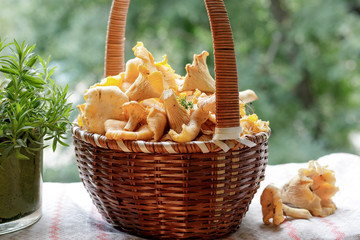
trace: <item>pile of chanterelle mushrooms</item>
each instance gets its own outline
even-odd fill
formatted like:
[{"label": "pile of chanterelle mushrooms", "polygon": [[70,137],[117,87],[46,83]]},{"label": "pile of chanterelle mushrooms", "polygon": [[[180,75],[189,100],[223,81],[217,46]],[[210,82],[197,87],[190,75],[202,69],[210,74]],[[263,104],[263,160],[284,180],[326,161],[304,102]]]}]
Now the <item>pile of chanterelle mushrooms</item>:
[{"label": "pile of chanterelle mushrooms", "polygon": [[[199,55],[194,55],[193,63],[185,65],[187,73],[185,77],[178,75],[167,62],[166,54],[161,62],[154,62],[154,58],[141,41],[133,49],[135,57],[127,61],[125,71],[116,76],[109,76],[91,87],[84,95],[85,103],[77,106],[80,112],[78,124],[89,132],[105,135],[108,139],[125,140],[164,141],[186,142],[194,140],[206,141],[211,140],[215,129],[216,118],[215,113],[215,82],[209,72],[206,62],[208,52],[204,51]],[[269,132],[269,123],[259,120],[256,114],[246,115],[245,105],[257,99],[256,94],[251,90],[246,90],[239,93],[239,105],[241,116],[241,125],[243,129],[242,135],[251,135],[261,132]]]},{"label": "pile of chanterelle mushrooms", "polygon": [[331,199],[339,189],[335,185],[336,178],[333,171],[322,166],[316,161],[310,160],[308,168],[300,169],[298,175],[293,178],[280,189],[270,183],[264,190],[260,199],[262,208],[263,218],[263,222],[266,224],[270,224],[270,219],[273,219],[273,223],[276,227],[283,222],[286,217],[302,219],[308,219],[314,216],[321,217],[325,217],[334,213],[336,209],[336,205]]}]

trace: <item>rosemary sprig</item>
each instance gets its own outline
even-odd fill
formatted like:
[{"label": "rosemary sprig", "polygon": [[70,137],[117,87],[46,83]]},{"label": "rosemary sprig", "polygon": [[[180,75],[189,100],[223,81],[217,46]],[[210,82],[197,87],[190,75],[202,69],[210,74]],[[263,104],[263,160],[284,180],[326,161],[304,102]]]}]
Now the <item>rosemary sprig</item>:
[{"label": "rosemary sprig", "polygon": [[[33,52],[35,45],[19,44],[15,39],[13,43],[6,44],[0,39],[0,70],[3,74],[0,79],[0,165],[10,155],[14,154],[19,159],[27,159],[28,157],[23,154],[25,151],[29,153],[43,149],[42,141],[52,139],[53,141],[53,150],[55,150],[58,143],[66,145],[63,140],[69,124],[70,124],[69,117],[71,109],[71,104],[67,102],[68,94],[67,96],[68,87],[62,88],[54,83],[51,77],[54,72],[54,68],[49,68],[50,57],[45,61]],[[10,51],[10,55],[1,54],[8,50]],[[42,147],[36,148],[33,145]]]}]

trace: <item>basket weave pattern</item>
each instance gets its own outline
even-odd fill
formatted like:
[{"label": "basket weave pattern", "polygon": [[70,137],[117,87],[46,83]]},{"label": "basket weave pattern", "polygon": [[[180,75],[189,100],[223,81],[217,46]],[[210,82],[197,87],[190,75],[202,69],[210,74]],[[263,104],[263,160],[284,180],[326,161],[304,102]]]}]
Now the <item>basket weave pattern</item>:
[{"label": "basket weave pattern", "polygon": [[[212,141],[202,142],[176,143],[110,140],[103,136],[90,133],[74,125],[72,131],[74,141],[76,158],[81,179],[101,215],[113,226],[127,232],[144,237],[160,239],[213,239],[222,237],[236,230],[245,214],[252,199],[263,179],[268,157],[268,134],[262,133],[245,138],[257,144],[252,148],[235,141],[227,142],[230,151],[225,151]],[[236,64],[231,30],[223,0],[205,0],[213,36],[215,61],[216,89],[216,109],[217,127],[229,128],[239,126],[239,109]],[[105,76],[117,74],[123,70],[124,62],[123,56],[126,15],[130,0],[114,0],[110,16],[106,47]]]},{"label": "basket weave pattern", "polygon": [[138,235],[155,238],[173,239],[190,238],[214,239],[225,235],[236,230],[264,176],[265,167],[267,162],[267,141],[263,142],[252,148],[244,148],[224,153],[208,153],[168,154],[126,153],[109,149],[99,148],[75,137],[76,155],[81,179],[100,213],[105,217],[108,222],[122,230]]}]

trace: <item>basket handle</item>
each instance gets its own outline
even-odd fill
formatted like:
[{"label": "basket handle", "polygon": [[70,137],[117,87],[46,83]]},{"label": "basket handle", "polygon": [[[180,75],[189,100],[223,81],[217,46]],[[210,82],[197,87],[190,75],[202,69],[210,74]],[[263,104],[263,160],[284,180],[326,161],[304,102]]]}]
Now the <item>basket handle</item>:
[{"label": "basket handle", "polygon": [[[215,62],[216,96],[216,127],[214,136],[214,140],[238,139],[241,133],[240,122],[238,85],[236,61],[233,38],[232,32],[228,16],[223,0],[204,0],[206,6],[211,28],[212,34]],[[125,38],[126,18],[130,0],[113,0],[109,19],[106,44],[105,63],[105,76],[116,75],[124,71],[124,52]]]}]

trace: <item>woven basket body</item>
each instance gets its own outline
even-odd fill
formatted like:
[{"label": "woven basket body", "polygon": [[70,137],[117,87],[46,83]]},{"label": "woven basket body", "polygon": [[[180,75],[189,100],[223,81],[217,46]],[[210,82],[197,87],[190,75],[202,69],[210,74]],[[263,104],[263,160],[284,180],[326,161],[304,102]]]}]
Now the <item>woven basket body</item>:
[{"label": "woven basket body", "polygon": [[[253,147],[248,147],[235,141],[226,141],[229,150],[225,151],[212,141],[206,142],[191,142],[182,144],[165,142],[122,141],[109,140],[104,136],[90,133],[74,125],[72,129],[76,158],[81,179],[101,215],[114,227],[133,234],[149,238],[162,239],[215,239],[236,231],[247,209],[263,178],[268,156],[268,134],[262,133],[245,138],[257,144]],[[215,54],[216,96],[216,107],[217,127],[236,129],[239,125],[239,113],[236,65],[232,35],[225,8],[222,0],[205,0],[212,30]],[[116,75],[123,70],[123,54],[126,13],[129,5],[129,0],[118,1],[114,0],[108,29],[105,76]],[[232,64],[227,64],[226,58],[230,58]]]}]

